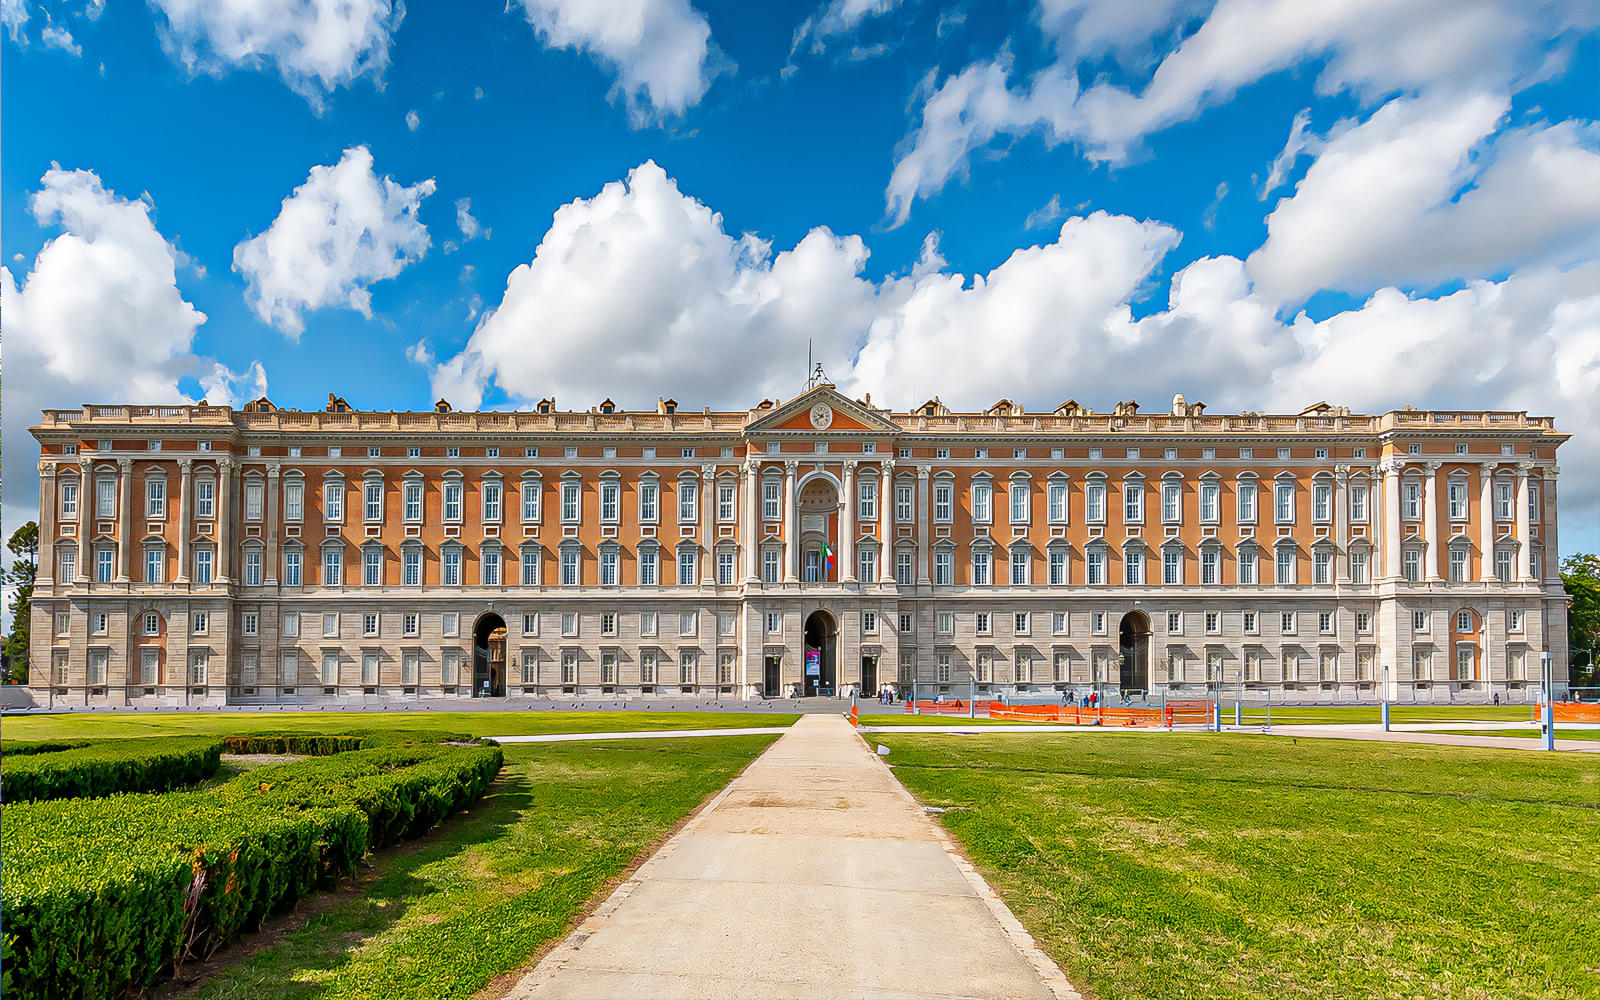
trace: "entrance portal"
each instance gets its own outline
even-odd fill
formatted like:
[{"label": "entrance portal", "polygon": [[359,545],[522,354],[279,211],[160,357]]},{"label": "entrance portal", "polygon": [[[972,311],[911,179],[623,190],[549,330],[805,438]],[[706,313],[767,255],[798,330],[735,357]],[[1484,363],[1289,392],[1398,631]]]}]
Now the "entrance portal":
[{"label": "entrance portal", "polygon": [[861,662],[861,688],[860,693],[862,697],[874,696],[878,695],[878,688],[877,669],[878,657],[874,655],[863,655]]},{"label": "entrance portal", "polygon": [[1119,629],[1119,638],[1121,658],[1120,686],[1123,691],[1148,691],[1149,653],[1152,628],[1148,617],[1143,611],[1134,611],[1123,616]]},{"label": "entrance portal", "polygon": [[473,653],[473,681],[472,692],[474,697],[506,697],[506,646],[507,628],[504,620],[500,615],[491,612],[480,616],[474,628]]},{"label": "entrance portal", "polygon": [[763,697],[774,698],[779,696],[780,682],[780,669],[781,657],[773,655],[764,657],[763,678]]},{"label": "entrance portal", "polygon": [[803,664],[805,697],[823,696],[830,697],[837,695],[837,624],[831,615],[823,611],[815,611],[807,618],[804,631],[804,651]]}]

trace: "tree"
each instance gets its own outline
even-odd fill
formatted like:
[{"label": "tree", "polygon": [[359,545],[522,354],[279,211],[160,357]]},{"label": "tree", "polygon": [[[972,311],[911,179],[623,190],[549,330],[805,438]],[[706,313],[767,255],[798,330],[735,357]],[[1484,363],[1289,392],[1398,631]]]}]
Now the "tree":
[{"label": "tree", "polygon": [[2,646],[7,666],[5,681],[10,682],[26,683],[28,668],[31,600],[37,569],[39,539],[37,522],[29,521],[13,533],[6,546],[15,558],[9,571],[0,571],[0,575],[6,586],[15,590],[11,606],[12,624]]},{"label": "tree", "polygon": [[1600,673],[1596,670],[1595,658],[1600,655],[1600,610],[1600,556],[1580,553],[1568,557],[1562,562],[1561,575],[1570,603],[1568,612],[1571,673],[1572,683],[1576,685],[1593,685],[1600,682]]}]

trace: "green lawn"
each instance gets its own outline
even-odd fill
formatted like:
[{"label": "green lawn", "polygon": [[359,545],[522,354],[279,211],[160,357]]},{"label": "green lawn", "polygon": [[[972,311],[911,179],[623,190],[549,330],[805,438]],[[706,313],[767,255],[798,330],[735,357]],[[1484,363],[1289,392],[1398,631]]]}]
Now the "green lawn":
[{"label": "green lawn", "polygon": [[3,725],[5,739],[32,740],[51,738],[106,738],[192,734],[231,735],[292,732],[333,734],[387,730],[430,729],[457,731],[477,736],[528,735],[547,733],[608,732],[631,730],[671,730],[790,726],[798,714],[671,711],[593,711],[525,710],[521,711],[392,711],[388,712],[306,711],[267,713],[215,712],[195,713],[118,713],[114,714],[66,713],[53,715],[8,717]]},{"label": "green lawn", "polygon": [[1592,856],[1600,818],[1600,759],[1582,755],[1310,740],[1298,743],[1247,735],[1175,735],[1145,740],[1059,734],[946,737],[880,734],[898,777],[927,804],[950,808],[940,818],[1038,941],[1080,989],[1096,998],[1443,998],[1533,1000],[1600,995],[1591,931],[1600,878]]},{"label": "green lawn", "polygon": [[418,849],[379,856],[359,892],[316,915],[266,950],[225,963],[223,971],[192,995],[207,1000],[353,1000],[357,998],[470,998],[494,977],[523,968],[544,944],[565,934],[579,910],[688,813],[723,786],[777,737],[732,736],[664,741],[506,747],[506,766],[492,791],[465,816],[436,831]]}]

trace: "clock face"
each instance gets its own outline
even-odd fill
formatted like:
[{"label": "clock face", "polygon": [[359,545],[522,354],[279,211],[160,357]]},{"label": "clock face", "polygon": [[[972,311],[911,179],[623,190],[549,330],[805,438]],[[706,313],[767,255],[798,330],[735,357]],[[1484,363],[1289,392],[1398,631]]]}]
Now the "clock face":
[{"label": "clock face", "polygon": [[833,411],[827,404],[819,402],[810,409],[810,420],[813,427],[819,430],[825,430],[830,426],[833,420]]}]

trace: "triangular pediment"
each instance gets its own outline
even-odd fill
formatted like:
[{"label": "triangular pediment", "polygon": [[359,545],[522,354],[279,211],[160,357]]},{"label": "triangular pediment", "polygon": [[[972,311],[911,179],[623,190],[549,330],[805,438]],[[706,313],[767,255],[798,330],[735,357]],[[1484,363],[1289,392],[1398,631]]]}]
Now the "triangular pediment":
[{"label": "triangular pediment", "polygon": [[[773,409],[754,411],[745,428],[747,434],[766,432],[803,432],[809,434],[844,432],[899,433],[899,426],[866,406],[849,398],[830,385],[819,385]],[[813,420],[813,410],[821,406],[827,406],[827,415],[822,419],[823,427]]]}]

